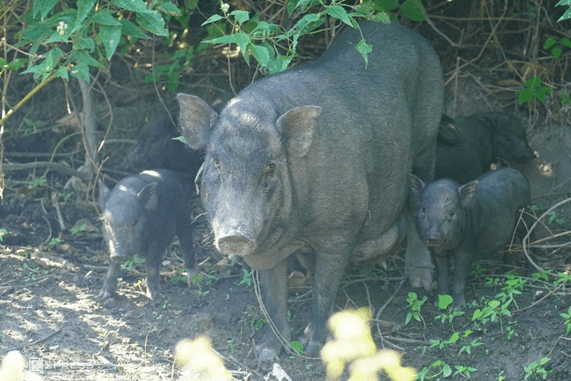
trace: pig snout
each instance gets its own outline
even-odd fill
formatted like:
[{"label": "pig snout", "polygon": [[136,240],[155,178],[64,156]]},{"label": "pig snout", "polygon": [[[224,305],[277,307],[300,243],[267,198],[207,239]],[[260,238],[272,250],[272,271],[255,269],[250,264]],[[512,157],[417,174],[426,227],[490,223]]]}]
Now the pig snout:
[{"label": "pig snout", "polygon": [[436,238],[432,237],[430,238],[426,238],[424,241],[425,245],[429,247],[434,247],[442,245],[443,242],[440,238]]},{"label": "pig snout", "polygon": [[128,259],[128,256],[127,256],[123,254],[112,254],[110,257],[111,260],[120,264],[124,264]]},{"label": "pig snout", "polygon": [[240,256],[244,256],[253,252],[256,246],[251,234],[249,234],[247,226],[242,224],[235,224],[231,226],[222,226],[218,224],[214,224],[215,240],[215,246],[220,252],[226,255],[234,254]]}]

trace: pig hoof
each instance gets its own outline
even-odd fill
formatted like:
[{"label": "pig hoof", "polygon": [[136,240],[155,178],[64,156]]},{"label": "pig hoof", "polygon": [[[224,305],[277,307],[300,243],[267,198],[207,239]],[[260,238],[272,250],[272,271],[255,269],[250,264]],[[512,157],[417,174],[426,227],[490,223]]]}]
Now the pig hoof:
[{"label": "pig hoof", "polygon": [[104,301],[113,297],[113,292],[107,291],[109,290],[102,289],[98,295],[98,297]]},{"label": "pig hoof", "polygon": [[304,355],[311,357],[316,357],[322,347],[322,345],[318,342],[314,341],[310,341],[307,345],[304,352]]},{"label": "pig hoof", "polygon": [[414,288],[418,288],[422,286],[427,292],[432,288],[432,268],[411,265],[407,264],[405,267],[405,273],[410,282],[411,286]]},{"label": "pig hoof", "polygon": [[269,362],[274,360],[277,355],[278,357],[279,351],[272,348],[263,348],[260,352],[258,358],[259,362]]}]

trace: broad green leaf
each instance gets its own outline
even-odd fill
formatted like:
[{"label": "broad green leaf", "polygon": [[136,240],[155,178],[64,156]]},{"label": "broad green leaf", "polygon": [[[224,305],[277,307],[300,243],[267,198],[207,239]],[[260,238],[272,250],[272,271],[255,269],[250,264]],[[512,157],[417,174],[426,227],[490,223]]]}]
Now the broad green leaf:
[{"label": "broad green leaf", "polygon": [[278,55],[275,59],[270,60],[269,64],[268,62],[268,67],[270,74],[274,74],[282,72],[286,70],[293,57],[287,57],[282,55]]},{"label": "broad green leaf", "polygon": [[27,60],[28,59],[22,58],[18,58],[8,63],[8,69],[11,70],[15,71],[20,69],[21,68],[26,64]]},{"label": "broad green leaf", "polygon": [[42,21],[44,20],[48,13],[52,11],[58,2],[60,0],[34,0],[33,13],[34,17],[38,17],[37,16],[39,12]]},{"label": "broad green leaf", "polygon": [[109,13],[109,11],[102,9],[95,14],[92,20],[99,24],[109,26],[121,26],[122,24]]},{"label": "broad green leaf", "polygon": [[293,341],[289,342],[290,346],[298,353],[301,354],[305,353],[304,352],[303,344],[301,342],[297,341]]},{"label": "broad green leaf", "polygon": [[88,83],[90,82],[89,69],[88,65],[84,63],[79,63],[72,68],[70,72],[71,75],[77,78],[82,79]]},{"label": "broad green leaf", "polygon": [[563,38],[559,40],[559,44],[560,44],[566,47],[571,48],[571,40],[570,40],[566,38]]},{"label": "broad green leaf", "polygon": [[290,17],[297,8],[302,8],[302,11],[305,7],[309,7],[313,5],[317,1],[307,0],[292,0],[287,2],[287,12]]},{"label": "broad green leaf", "polygon": [[140,28],[133,23],[126,19],[121,19],[120,21],[122,25],[122,32],[124,35],[140,39],[149,39],[152,37],[150,37],[143,32]]},{"label": "broad green leaf", "polygon": [[93,8],[96,2],[96,0],[78,0],[77,3],[77,7],[78,13],[77,11],[76,25],[74,29],[74,31],[79,30],[81,24],[87,17]]},{"label": "broad green leaf", "polygon": [[374,4],[381,9],[387,12],[393,11],[394,10],[398,8],[398,0],[374,0]]},{"label": "broad green leaf", "polygon": [[215,14],[211,16],[203,23],[200,25],[202,26],[218,21],[222,19],[223,19],[223,17],[217,14]]},{"label": "broad green leaf", "polygon": [[109,61],[112,57],[119,43],[121,36],[121,26],[115,27],[117,26],[111,26],[101,25],[99,29],[100,33],[106,53],[107,58]]},{"label": "broad green leaf", "polygon": [[544,44],[543,49],[549,49],[557,43],[558,42],[554,39],[550,37],[548,38],[547,38]]},{"label": "broad green leaf", "polygon": [[82,38],[81,36],[75,35],[76,36],[72,36],[73,48],[75,50],[84,50],[88,52],[93,52],[95,48],[95,41],[91,38]]},{"label": "broad green leaf", "polygon": [[43,42],[45,44],[50,44],[56,42],[67,42],[67,38],[65,38],[57,31],[56,31],[52,33],[52,34],[48,39]]},{"label": "broad green leaf", "polygon": [[236,10],[236,11],[231,12],[230,15],[234,16],[236,20],[240,25],[244,22],[248,20],[249,20],[249,12],[247,11]]},{"label": "broad green leaf", "polygon": [[533,77],[532,77],[524,83],[524,87],[530,87],[534,88],[540,86],[542,81],[541,76],[535,76]]},{"label": "broad green leaf", "polygon": [[451,304],[453,300],[451,296],[446,294],[442,295],[439,294],[438,297],[438,305],[440,309],[447,309],[450,304]]},{"label": "broad green leaf", "polygon": [[82,50],[77,50],[79,51],[74,51],[73,57],[78,63],[79,64],[84,64],[88,66],[90,66],[97,67],[102,69],[104,68],[102,64],[98,61],[94,59],[91,55]]},{"label": "broad green leaf", "polygon": [[368,54],[372,52],[373,45],[367,44],[365,40],[361,38],[361,40],[355,47],[359,53],[360,53],[363,58],[365,62],[365,67],[367,67],[368,63]]},{"label": "broad green leaf", "polygon": [[180,10],[176,5],[169,1],[157,5],[157,9],[162,12],[168,14],[168,15],[177,17],[182,16],[182,12]]},{"label": "broad green leaf", "polygon": [[4,70],[7,65],[8,65],[6,60],[4,58],[0,57],[0,66],[1,70]]},{"label": "broad green leaf", "polygon": [[452,371],[449,365],[448,364],[444,364],[444,366],[442,370],[442,374],[444,378],[446,378],[451,375]]},{"label": "broad green leaf", "polygon": [[378,13],[368,20],[375,22],[381,22],[385,24],[389,24],[391,22],[390,18],[388,14],[384,12],[379,12],[381,13]]},{"label": "broad green leaf", "polygon": [[352,27],[353,27],[353,25],[348,15],[346,10],[341,6],[339,5],[333,5],[326,8],[326,13],[332,17],[336,18],[340,20],[344,23]]},{"label": "broad green leaf", "polygon": [[569,19],[571,18],[571,8],[570,8],[556,21],[560,22],[564,20]]},{"label": "broad green leaf", "polygon": [[311,13],[303,16],[286,34],[290,36],[296,34],[305,34],[320,26],[324,22],[322,15],[319,13]]},{"label": "broad green leaf", "polygon": [[560,48],[556,46],[552,49],[551,53],[555,58],[559,58],[560,57],[562,52],[561,48]]},{"label": "broad green leaf", "polygon": [[132,11],[136,13],[141,13],[148,12],[147,5],[143,0],[114,0],[115,5],[122,8]]},{"label": "broad green leaf", "polygon": [[254,57],[260,64],[261,66],[266,67],[267,67],[270,59],[270,54],[267,48],[266,47],[257,45],[250,43],[248,46]]},{"label": "broad green leaf", "polygon": [[66,66],[62,66],[57,70],[56,75],[58,77],[63,78],[67,81],[69,80],[68,71]]},{"label": "broad green leaf", "polygon": [[165,21],[157,11],[152,11],[148,13],[138,13],[136,17],[136,22],[144,29],[156,35],[161,36],[168,36],[168,32],[165,26]]},{"label": "broad green leaf", "polygon": [[402,13],[404,17],[408,18],[414,21],[423,21],[427,18],[425,17],[426,11],[420,0],[406,0],[400,7]]}]

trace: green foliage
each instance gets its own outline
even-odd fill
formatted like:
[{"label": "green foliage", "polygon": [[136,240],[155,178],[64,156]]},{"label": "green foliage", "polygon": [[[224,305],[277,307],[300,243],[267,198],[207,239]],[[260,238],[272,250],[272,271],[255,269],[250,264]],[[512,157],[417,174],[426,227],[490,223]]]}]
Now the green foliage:
[{"label": "green foliage", "polygon": [[252,285],[252,271],[253,270],[249,271],[245,268],[243,268],[243,275],[242,280],[237,284],[239,285],[243,285],[244,283],[247,287],[251,287]]},{"label": "green foliage", "polygon": [[542,103],[545,103],[546,96],[551,93],[551,89],[548,87],[542,85],[542,78],[543,77],[539,76],[532,77],[524,83],[523,88],[518,94],[518,101],[521,105],[535,98]]},{"label": "green foliage", "polygon": [[304,352],[304,348],[302,343],[298,341],[290,341],[289,344],[298,354],[303,354]]},{"label": "green foliage", "polygon": [[427,301],[427,297],[425,296],[419,301],[417,294],[413,292],[409,292],[406,300],[409,304],[410,312],[408,312],[405,321],[405,326],[410,322],[412,318],[419,322],[423,319],[420,313],[422,305]]},{"label": "green foliage", "polygon": [[526,366],[524,366],[524,370],[525,374],[524,380],[527,380],[528,378],[533,376],[535,380],[540,377],[545,380],[549,372],[543,366],[551,359],[547,357],[543,357],[539,362],[533,362]]},{"label": "green foliage", "polygon": [[449,295],[438,295],[438,308],[446,311],[434,317],[436,320],[440,320],[442,324],[447,320],[450,325],[455,318],[463,315],[466,313],[463,311],[451,311],[450,306],[453,301],[452,297]]},{"label": "green foliage", "polygon": [[[34,78],[44,81],[53,74],[68,81],[70,75],[89,82],[89,68],[94,67],[105,70],[105,61],[110,59],[119,47],[133,43],[140,39],[151,39],[149,35],[168,36],[164,16],[183,16],[176,5],[169,0],[148,3],[143,0],[79,0],[75,2],[56,0],[45,1],[34,0],[32,12],[26,12],[19,21],[26,27],[16,36],[19,40],[17,48],[26,49],[30,55],[25,73],[33,74]],[[24,63],[20,60],[8,62],[8,70],[17,70]]]},{"label": "green foliage", "polygon": [[556,40],[550,37],[548,38],[547,38],[544,44],[543,49],[545,49],[550,51],[553,57],[558,58],[561,56],[562,52],[562,48],[566,47],[567,48],[571,48],[571,42],[569,39],[565,38],[561,38],[560,40]]},{"label": "green foliage", "polygon": [[78,234],[78,233],[86,231],[86,229],[87,223],[83,223],[83,224],[77,227],[74,227],[70,229],[70,232],[72,236]]},{"label": "green foliage", "polygon": [[560,18],[558,21],[559,22],[563,21],[563,20],[571,18],[571,0],[561,0],[555,5],[558,6],[562,6],[566,5],[570,8],[566,10],[566,11]]},{"label": "green foliage", "polygon": [[564,323],[564,324],[566,327],[566,332],[568,335],[571,331],[571,306],[570,306],[567,313],[560,313],[560,316],[566,319]]},{"label": "green foliage", "polygon": [[134,255],[126,261],[122,266],[124,268],[128,270],[132,270],[134,267],[135,266],[139,264],[145,263],[145,259],[140,257],[136,254],[132,254]]},{"label": "green foliage", "polygon": [[3,242],[3,238],[5,234],[6,235],[8,233],[6,229],[0,229],[0,242]]}]

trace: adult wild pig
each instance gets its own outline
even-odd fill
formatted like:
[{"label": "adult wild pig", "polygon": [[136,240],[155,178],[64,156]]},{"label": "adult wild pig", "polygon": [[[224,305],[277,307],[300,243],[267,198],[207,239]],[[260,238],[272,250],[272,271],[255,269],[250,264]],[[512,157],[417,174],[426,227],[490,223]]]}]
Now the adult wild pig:
[{"label": "adult wild pig", "polygon": [[193,181],[203,161],[203,151],[192,150],[186,145],[178,140],[173,139],[180,135],[167,113],[160,113],[151,118],[147,124],[143,127],[136,145],[128,157],[128,162],[135,170],[140,171],[151,168],[162,168],[174,171],[183,177],[191,179]]},{"label": "adult wild pig", "polygon": [[[524,128],[518,118],[503,112],[487,112],[464,117],[453,119],[443,115],[439,135],[439,144],[437,145],[435,179],[450,178],[461,184],[475,179],[479,176],[490,170],[490,166],[494,161],[503,160],[511,163],[524,164],[535,158],[535,154],[528,144]],[[457,135],[458,144],[440,144],[441,137],[451,135]]]},{"label": "adult wild pig", "polygon": [[146,257],[147,295],[151,300],[158,296],[159,288],[159,273],[162,255],[175,236],[179,238],[185,262],[189,284],[191,275],[196,273],[196,267],[191,227],[191,214],[184,185],[176,174],[164,169],[143,171],[139,175],[123,178],[111,191],[100,181],[99,186],[100,190],[99,203],[102,210],[103,231],[110,253],[109,270],[99,297],[105,299],[112,297],[115,291],[121,264],[135,254]]},{"label": "adult wild pig", "polygon": [[438,290],[439,294],[449,294],[448,269],[449,256],[453,254],[456,260],[452,283],[453,310],[459,310],[465,303],[464,292],[465,280],[469,272],[470,264],[475,255],[480,256],[495,254],[511,239],[519,217],[519,210],[530,204],[530,187],[524,175],[512,168],[504,168],[483,174],[476,180],[461,186],[449,179],[442,179],[426,184],[416,176],[411,175],[411,198],[416,210],[416,219],[418,232],[421,238],[433,251],[437,274]]},{"label": "adult wild pig", "polygon": [[[260,270],[264,303],[278,330],[289,341],[290,332],[286,318],[286,283],[287,257],[296,252],[312,255],[315,264],[311,315],[303,340],[308,355],[315,355],[326,336],[326,325],[341,278],[349,262],[381,258],[399,245],[404,233],[404,218],[408,187],[408,170],[425,179],[432,179],[436,138],[442,110],[443,86],[441,69],[436,54],[427,42],[411,30],[397,24],[387,25],[366,22],[360,25],[366,41],[374,46],[367,67],[355,47],[362,37],[356,29],[341,35],[316,63],[262,79],[244,89],[217,114],[200,97],[178,94],[181,109],[180,122],[183,134],[192,148],[207,150],[201,184],[201,196],[213,229],[215,247],[223,253],[240,255],[251,268]],[[407,260],[409,275],[416,283],[430,284],[432,271],[428,251],[414,231],[414,220],[409,219],[411,228]],[[271,360],[282,348],[269,326],[258,348],[260,360]]]}]

